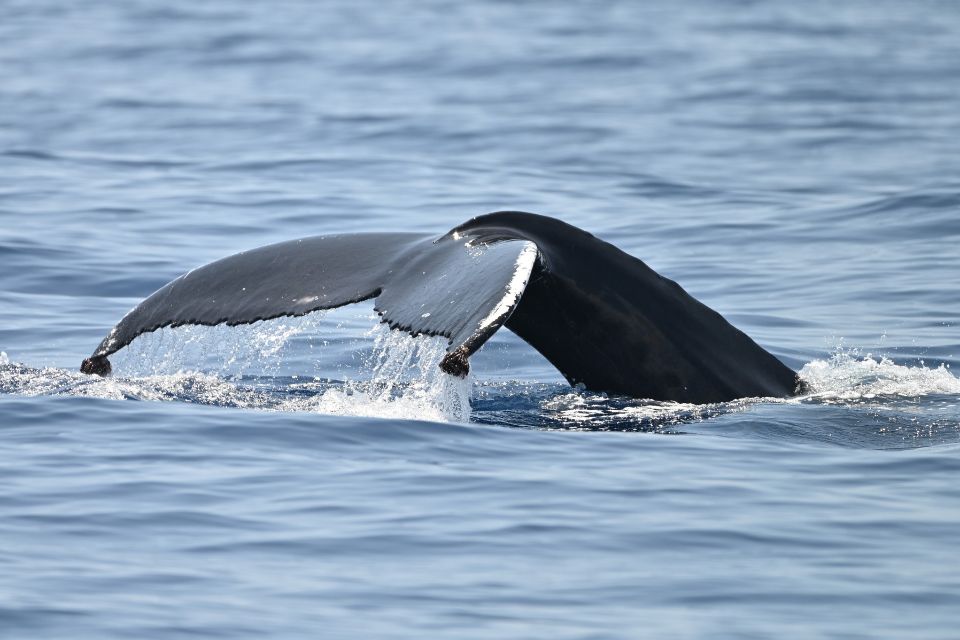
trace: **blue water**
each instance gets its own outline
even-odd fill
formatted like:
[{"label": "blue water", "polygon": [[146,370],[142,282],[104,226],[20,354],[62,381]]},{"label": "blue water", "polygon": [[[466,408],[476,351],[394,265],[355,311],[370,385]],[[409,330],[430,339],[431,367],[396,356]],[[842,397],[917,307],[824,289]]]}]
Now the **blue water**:
[{"label": "blue water", "polygon": [[[7,0],[0,23],[0,632],[11,638],[957,638],[960,621],[960,165],[960,5],[945,1],[556,3],[133,1]],[[701,407],[612,398],[568,388],[550,364],[504,329],[478,354],[468,383],[447,379],[434,366],[443,346],[379,330],[370,305],[245,327],[166,330],[141,339],[116,358],[113,379],[80,376],[76,368],[117,320],[143,297],[193,266],[268,242],[328,232],[414,230],[440,233],[476,214],[509,207],[554,215],[623,247],[721,313],[804,376],[812,393],[792,401],[752,400]]]}]

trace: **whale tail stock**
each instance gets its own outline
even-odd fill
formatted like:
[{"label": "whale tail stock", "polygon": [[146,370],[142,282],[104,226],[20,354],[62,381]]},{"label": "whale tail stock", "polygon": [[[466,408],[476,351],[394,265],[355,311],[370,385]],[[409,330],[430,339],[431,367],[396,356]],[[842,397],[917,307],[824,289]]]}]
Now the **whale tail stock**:
[{"label": "whale tail stock", "polygon": [[587,389],[644,398],[702,403],[752,396],[788,396],[797,390],[796,374],[719,315],[632,256],[582,230],[552,218],[523,212],[499,212],[476,217],[438,237],[412,233],[379,233],[318,236],[274,244],[233,255],[190,271],[160,289],[128,313],[110,332],[80,368],[85,373],[107,375],[111,369],[108,357],[140,335],[166,326],[244,324],[282,316],[297,316],[373,298],[383,322],[408,333],[445,336],[450,343],[440,368],[460,377],[469,372],[469,357],[504,324],[541,353],[573,384],[583,384]]}]

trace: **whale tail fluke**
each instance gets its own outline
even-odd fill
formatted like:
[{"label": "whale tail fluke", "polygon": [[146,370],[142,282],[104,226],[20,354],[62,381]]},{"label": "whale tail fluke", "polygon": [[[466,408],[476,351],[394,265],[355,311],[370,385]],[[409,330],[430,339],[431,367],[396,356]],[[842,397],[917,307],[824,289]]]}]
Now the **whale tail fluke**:
[{"label": "whale tail fluke", "polygon": [[84,373],[107,375],[112,370],[108,357],[143,334],[165,326],[243,324],[284,316],[297,316],[373,298],[383,323],[415,335],[439,335],[449,339],[448,352],[439,365],[445,372],[462,377],[469,372],[469,357],[502,326],[507,326],[544,355],[573,384],[584,384],[588,389],[645,398],[691,402],[714,402],[749,396],[785,396],[796,391],[796,374],[709,308],[635,258],[581,230],[553,218],[520,212],[500,212],[477,217],[438,237],[411,233],[381,233],[317,236],[270,245],[224,258],[184,274],[145,299],[119,322],[80,367]]},{"label": "whale tail fluke", "polygon": [[90,357],[82,361],[81,372],[105,376],[112,370],[108,357],[144,334],[161,328],[188,325],[246,324],[283,316],[297,316],[375,298],[375,308],[384,323],[415,335],[440,335],[449,338],[450,350],[441,365],[445,372],[464,377],[469,370],[468,359],[507,319],[519,300],[536,260],[536,247],[528,241],[512,241],[483,244],[450,235],[435,238],[421,234],[377,233],[312,237],[270,245],[230,256],[193,270],[168,283],[134,308],[110,331]]}]

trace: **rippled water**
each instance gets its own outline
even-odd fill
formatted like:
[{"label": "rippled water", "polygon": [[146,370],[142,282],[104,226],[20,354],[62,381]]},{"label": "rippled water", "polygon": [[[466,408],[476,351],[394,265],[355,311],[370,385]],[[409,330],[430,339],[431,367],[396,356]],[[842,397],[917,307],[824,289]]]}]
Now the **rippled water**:
[{"label": "rippled water", "polygon": [[[960,340],[957,327],[960,304],[960,8],[953,2],[506,3],[88,2],[10,0],[0,21],[0,519],[0,636],[15,638],[347,637],[564,638],[663,637],[694,638],[955,638],[960,621],[960,484]],[[561,217],[625,248],[717,310],[796,370],[810,385],[809,396],[700,406],[642,402],[572,390],[543,358],[504,330],[475,357],[472,378],[461,384],[436,370],[443,344],[380,329],[369,305],[244,327],[167,329],[141,339],[115,359],[116,375],[105,381],[78,374],[79,363],[129,307],[185,270],[242,249],[303,235],[370,230],[445,231],[475,214],[519,208]]]}]

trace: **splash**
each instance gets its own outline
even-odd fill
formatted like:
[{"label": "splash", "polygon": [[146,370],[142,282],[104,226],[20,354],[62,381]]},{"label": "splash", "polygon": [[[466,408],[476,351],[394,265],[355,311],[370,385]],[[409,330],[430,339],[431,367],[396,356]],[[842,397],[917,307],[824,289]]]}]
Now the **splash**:
[{"label": "splash", "polygon": [[280,368],[315,367],[324,354],[309,351],[316,345],[327,345],[319,328],[323,314],[296,318],[285,318],[236,327],[185,327],[161,330],[142,336],[116,357],[113,377],[101,378],[58,368],[35,369],[0,358],[0,392],[31,396],[66,395],[103,398],[186,402],[211,405],[282,411],[301,411],[340,415],[465,422],[470,420],[471,379],[457,379],[442,372],[438,366],[446,351],[446,339],[437,337],[413,337],[378,323],[368,334],[373,346],[362,356],[359,370],[347,371],[342,382],[300,372],[281,376]]},{"label": "splash", "polygon": [[238,385],[215,375],[193,372],[181,372],[174,374],[127,378],[110,377],[103,378],[57,368],[32,368],[16,363],[0,363],[0,393],[15,394],[25,396],[72,396],[119,400],[178,401],[191,403],[244,408],[270,408],[272,403],[268,393],[250,387]]},{"label": "splash", "polygon": [[[317,338],[324,315],[320,313],[297,318],[284,318],[235,327],[185,327],[158,331],[131,345],[132,349],[123,360],[118,359],[117,371],[139,373],[129,381],[136,385],[137,396],[149,399],[190,399],[201,403],[287,411],[306,411],[326,414],[466,422],[470,416],[470,381],[457,379],[442,372],[438,365],[446,351],[446,340],[438,337],[413,337],[378,323],[367,335],[373,339],[373,349],[362,359],[359,371],[346,372],[346,380],[340,384],[315,376],[292,375],[285,387],[277,374],[291,350],[289,345],[298,340],[310,348],[327,342]],[[216,371],[217,375],[203,374],[184,369],[197,361]],[[264,378],[250,376],[250,371],[269,377],[269,389],[257,390],[250,383]]]},{"label": "splash", "polygon": [[374,346],[368,365],[371,375],[367,380],[348,381],[342,388],[330,388],[307,403],[316,411],[341,415],[360,415],[393,418],[467,422],[470,417],[470,378],[458,379],[443,372],[438,366],[446,351],[446,339],[439,337],[413,337],[380,324],[370,332],[374,337]]},{"label": "splash", "polygon": [[805,365],[798,374],[809,387],[809,395],[804,397],[829,402],[852,402],[873,399],[879,397],[916,397],[939,394],[950,395],[960,394],[960,380],[952,373],[947,365],[931,368],[922,363],[918,366],[900,365],[885,357],[874,358],[871,353],[861,358],[856,350],[839,350],[827,360],[815,360]]}]

